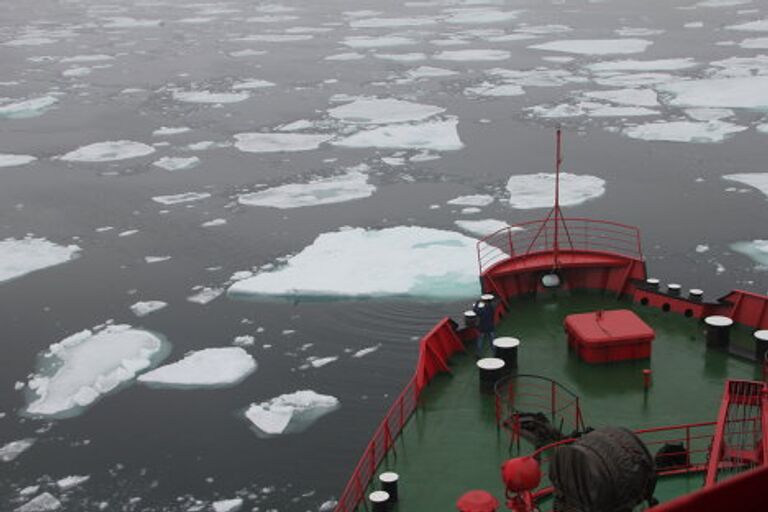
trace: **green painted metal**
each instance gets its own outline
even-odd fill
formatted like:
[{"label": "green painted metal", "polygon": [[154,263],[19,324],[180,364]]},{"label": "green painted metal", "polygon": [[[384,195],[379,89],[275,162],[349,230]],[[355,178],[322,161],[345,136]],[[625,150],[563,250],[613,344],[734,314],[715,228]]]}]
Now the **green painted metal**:
[{"label": "green painted metal", "polygon": [[[760,368],[755,363],[706,348],[702,326],[698,320],[626,303],[607,296],[582,292],[574,295],[511,301],[509,312],[497,328],[497,334],[520,338],[519,371],[552,377],[579,395],[587,426],[619,425],[637,429],[674,424],[712,421],[717,414],[724,378],[760,379]],[[487,489],[503,502],[503,488],[499,474],[500,464],[517,451],[510,452],[509,433],[496,428],[493,397],[480,395],[471,344],[468,353],[455,355],[451,362],[452,375],[439,375],[423,392],[420,406],[395,444],[395,451],[382,462],[379,471],[392,470],[400,474],[400,502],[393,510],[401,512],[455,510],[455,500],[468,489]],[[657,331],[651,359],[598,365],[584,363],[568,350],[562,326],[565,316],[572,313],[630,307]],[[659,485],[659,498],[665,500],[696,489],[701,485],[702,475],[682,475],[663,480]],[[751,348],[750,332],[736,329],[732,337],[733,345]],[[642,371],[645,367],[653,370],[653,384],[647,395],[643,389]]]}]

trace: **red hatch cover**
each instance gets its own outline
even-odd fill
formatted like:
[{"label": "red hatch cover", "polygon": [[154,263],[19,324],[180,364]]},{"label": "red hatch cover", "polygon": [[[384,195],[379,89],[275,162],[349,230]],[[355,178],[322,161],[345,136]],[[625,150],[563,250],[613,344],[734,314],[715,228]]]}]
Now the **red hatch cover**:
[{"label": "red hatch cover", "polygon": [[633,359],[643,359],[651,356],[651,342],[655,336],[654,330],[649,326],[632,311],[624,309],[620,310],[600,311],[570,315],[566,317],[564,324],[570,346],[575,349],[581,358],[588,362],[597,363]]},{"label": "red hatch cover", "polygon": [[488,492],[483,490],[473,490],[467,492],[458,499],[456,503],[457,509],[461,512],[495,512],[499,505],[498,500]]}]

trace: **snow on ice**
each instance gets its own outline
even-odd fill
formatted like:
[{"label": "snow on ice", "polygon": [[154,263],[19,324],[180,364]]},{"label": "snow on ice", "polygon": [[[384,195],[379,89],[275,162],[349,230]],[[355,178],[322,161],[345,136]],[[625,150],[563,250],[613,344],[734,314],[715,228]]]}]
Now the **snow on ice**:
[{"label": "snow on ice", "polygon": [[138,377],[139,382],[156,387],[187,388],[196,388],[223,387],[236,385],[256,370],[256,362],[250,354],[240,347],[223,347],[221,348],[209,348],[190,352],[181,360],[162,366],[143,374]]},{"label": "snow on ice", "polygon": [[311,426],[315,421],[339,408],[340,404],[338,398],[328,395],[323,395],[311,390],[301,390],[288,394],[284,394],[264,402],[251,404],[245,413],[246,418],[252,423],[259,435],[266,437],[277,435],[302,432]]},{"label": "snow on ice", "polygon": [[62,246],[49,241],[43,238],[36,238],[29,237],[22,239],[16,239],[10,238],[0,241],[0,283],[23,276],[34,271],[62,264],[74,259],[79,255],[80,249],[77,245]]}]

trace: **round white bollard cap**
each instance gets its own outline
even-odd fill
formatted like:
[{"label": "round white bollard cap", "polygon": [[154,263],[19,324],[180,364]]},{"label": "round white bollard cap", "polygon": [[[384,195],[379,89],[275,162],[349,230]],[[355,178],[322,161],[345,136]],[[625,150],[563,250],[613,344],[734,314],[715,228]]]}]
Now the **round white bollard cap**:
[{"label": "round white bollard cap", "polygon": [[697,296],[701,296],[704,294],[703,290],[699,289],[690,289],[689,292],[690,295]]},{"label": "round white bollard cap", "polygon": [[713,315],[705,318],[705,323],[710,326],[717,327],[727,327],[733,325],[733,320],[729,317],[718,315]]},{"label": "round white bollard cap", "polygon": [[496,297],[492,294],[482,294],[480,298],[484,301],[493,301],[495,298]]},{"label": "round white bollard cap", "polygon": [[384,503],[389,500],[390,496],[388,492],[379,490],[380,491],[374,491],[369,494],[369,500],[373,503]]},{"label": "round white bollard cap", "polygon": [[477,361],[477,367],[484,370],[499,370],[505,366],[505,361],[499,358],[490,357],[488,358],[484,358]]},{"label": "round white bollard cap", "polygon": [[516,338],[512,337],[498,337],[493,340],[493,346],[500,348],[513,348],[519,346],[520,340]]},{"label": "round white bollard cap", "polygon": [[681,289],[681,285],[676,283],[669,283],[667,286],[668,289],[671,290],[679,291]]},{"label": "round white bollard cap", "polygon": [[467,317],[476,317],[477,315],[474,311],[470,310],[468,310],[464,312],[464,316]]},{"label": "round white bollard cap", "polygon": [[398,474],[394,472],[384,472],[379,475],[379,478],[380,482],[389,483],[397,482],[399,478]]},{"label": "round white bollard cap", "polygon": [[541,278],[541,284],[546,288],[554,288],[559,287],[561,283],[561,279],[558,275],[554,273],[546,274]]},{"label": "round white bollard cap", "polygon": [[660,282],[660,280],[656,278],[648,278],[647,280],[646,278],[646,283],[650,285],[658,285]]},{"label": "round white bollard cap", "polygon": [[753,337],[758,340],[763,341],[768,341],[768,330],[759,330],[754,332]]}]

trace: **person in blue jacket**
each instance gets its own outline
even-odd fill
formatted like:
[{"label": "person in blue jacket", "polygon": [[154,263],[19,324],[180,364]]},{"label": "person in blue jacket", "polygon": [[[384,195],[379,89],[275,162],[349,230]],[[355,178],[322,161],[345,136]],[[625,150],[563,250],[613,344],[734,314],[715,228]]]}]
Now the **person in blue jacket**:
[{"label": "person in blue jacket", "polygon": [[473,308],[478,318],[478,327],[480,334],[477,339],[477,344],[476,348],[478,357],[482,356],[487,348],[491,348],[495,335],[494,311],[491,303],[483,300],[476,302]]}]

